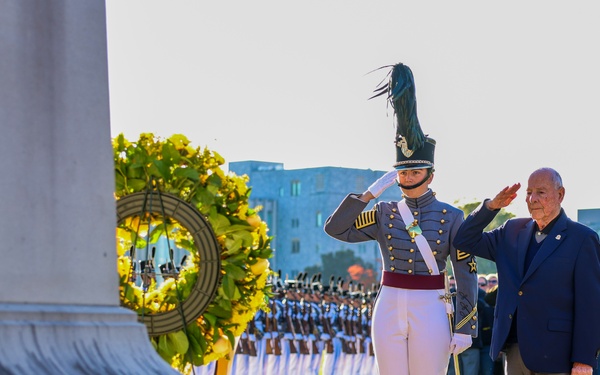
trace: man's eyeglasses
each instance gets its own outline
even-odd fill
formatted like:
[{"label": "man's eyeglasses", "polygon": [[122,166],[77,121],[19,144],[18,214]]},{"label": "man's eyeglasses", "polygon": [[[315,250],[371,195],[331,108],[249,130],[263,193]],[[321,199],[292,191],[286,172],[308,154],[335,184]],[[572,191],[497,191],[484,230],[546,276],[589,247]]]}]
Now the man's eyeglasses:
[{"label": "man's eyeglasses", "polygon": [[481,286],[485,286],[488,284],[486,283],[480,283],[477,285]]}]

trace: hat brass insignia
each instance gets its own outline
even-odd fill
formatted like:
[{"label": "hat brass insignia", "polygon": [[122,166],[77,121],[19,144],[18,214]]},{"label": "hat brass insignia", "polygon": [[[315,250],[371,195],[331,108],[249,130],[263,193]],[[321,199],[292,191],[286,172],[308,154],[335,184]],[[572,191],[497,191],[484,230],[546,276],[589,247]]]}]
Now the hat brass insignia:
[{"label": "hat brass insignia", "polygon": [[397,147],[400,147],[403,154],[408,158],[409,158],[413,155],[414,151],[409,149],[405,138],[401,138],[397,143]]}]

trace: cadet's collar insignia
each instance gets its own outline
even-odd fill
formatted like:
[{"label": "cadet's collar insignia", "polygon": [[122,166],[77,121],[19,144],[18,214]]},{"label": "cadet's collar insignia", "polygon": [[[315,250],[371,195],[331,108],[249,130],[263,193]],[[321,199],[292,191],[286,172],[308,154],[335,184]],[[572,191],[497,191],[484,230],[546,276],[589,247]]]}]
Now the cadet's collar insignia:
[{"label": "cadet's collar insignia", "polygon": [[555,238],[556,240],[560,240],[561,239],[561,235],[559,233]]}]

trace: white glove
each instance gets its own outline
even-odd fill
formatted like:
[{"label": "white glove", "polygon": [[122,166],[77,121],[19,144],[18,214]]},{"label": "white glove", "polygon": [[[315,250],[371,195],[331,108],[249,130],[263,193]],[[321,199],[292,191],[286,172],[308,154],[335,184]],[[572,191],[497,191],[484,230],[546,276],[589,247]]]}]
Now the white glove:
[{"label": "white glove", "polygon": [[396,183],[397,173],[396,169],[388,172],[381,177],[368,187],[368,191],[376,198],[380,196],[386,189]]},{"label": "white glove", "polygon": [[472,339],[471,335],[469,335],[458,333],[454,333],[450,345],[450,350],[452,354],[457,355],[469,348],[472,344]]}]

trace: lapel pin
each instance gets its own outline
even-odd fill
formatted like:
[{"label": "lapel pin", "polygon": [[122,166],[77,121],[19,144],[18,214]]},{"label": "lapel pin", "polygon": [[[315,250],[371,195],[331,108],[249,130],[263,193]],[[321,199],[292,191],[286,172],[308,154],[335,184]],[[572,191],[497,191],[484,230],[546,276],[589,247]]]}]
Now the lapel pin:
[{"label": "lapel pin", "polygon": [[555,240],[560,240],[561,239],[561,235],[560,234],[555,237],[557,239]]}]

